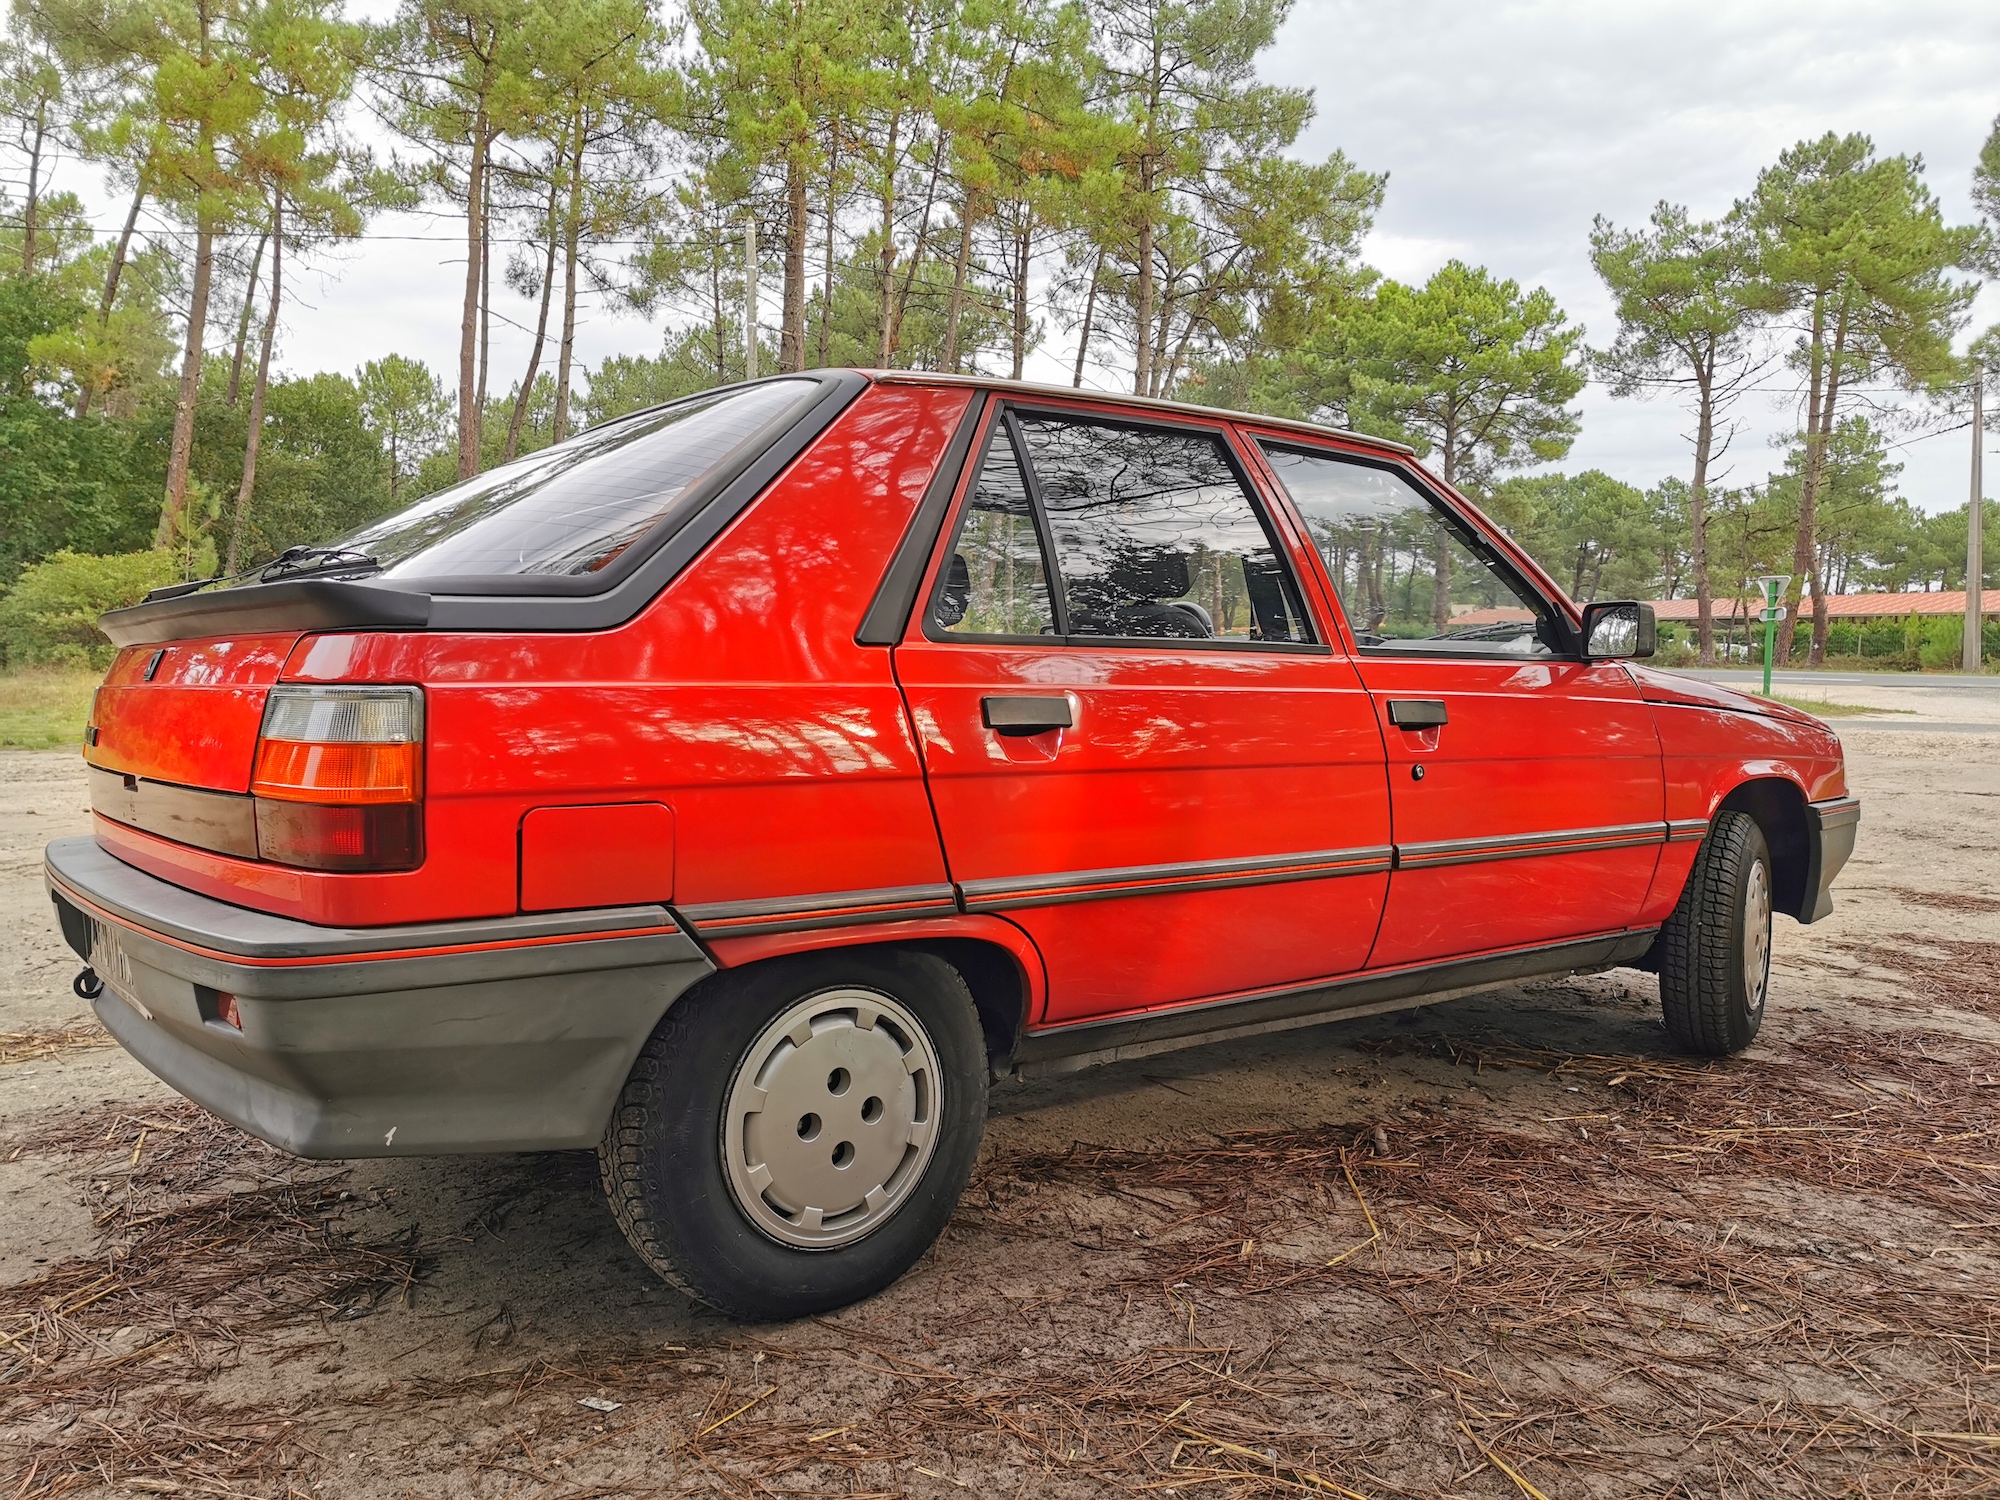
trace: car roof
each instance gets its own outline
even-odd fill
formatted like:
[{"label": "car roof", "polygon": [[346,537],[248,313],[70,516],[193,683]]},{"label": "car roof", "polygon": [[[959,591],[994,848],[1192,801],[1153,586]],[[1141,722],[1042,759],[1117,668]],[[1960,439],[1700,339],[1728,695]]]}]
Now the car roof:
[{"label": "car roof", "polygon": [[983,376],[895,369],[862,371],[877,383],[955,386],[1019,395],[1094,400],[1151,411],[1225,419],[1320,437],[1329,437],[1399,456],[1414,456],[1414,449],[1400,442],[1326,424],[1212,407],[1151,397],[1056,386]]}]

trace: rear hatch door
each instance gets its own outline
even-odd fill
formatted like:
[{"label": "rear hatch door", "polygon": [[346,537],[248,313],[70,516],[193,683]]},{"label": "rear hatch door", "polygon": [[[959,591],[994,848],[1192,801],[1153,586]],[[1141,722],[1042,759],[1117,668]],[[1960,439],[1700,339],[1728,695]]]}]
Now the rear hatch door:
[{"label": "rear hatch door", "polygon": [[119,653],[95,699],[84,757],[93,767],[131,777],[236,794],[248,794],[266,695],[279,678],[299,633],[292,633],[127,648]]}]

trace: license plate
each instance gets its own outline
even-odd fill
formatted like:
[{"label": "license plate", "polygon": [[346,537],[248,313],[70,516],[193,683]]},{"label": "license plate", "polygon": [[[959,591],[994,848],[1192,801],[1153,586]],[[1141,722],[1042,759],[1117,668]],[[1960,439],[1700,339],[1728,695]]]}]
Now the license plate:
[{"label": "license plate", "polygon": [[117,930],[103,923],[92,921],[91,966],[105,986],[147,1020],[153,1020],[152,1012],[137,996],[130,958],[124,949]]}]

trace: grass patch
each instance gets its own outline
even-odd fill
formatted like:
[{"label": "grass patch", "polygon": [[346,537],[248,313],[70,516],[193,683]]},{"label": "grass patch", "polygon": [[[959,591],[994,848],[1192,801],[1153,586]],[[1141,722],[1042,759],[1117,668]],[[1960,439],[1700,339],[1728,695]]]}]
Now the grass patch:
[{"label": "grass patch", "polygon": [[50,668],[0,673],[0,749],[50,749],[80,745],[93,694],[102,674],[94,669],[68,670]]},{"label": "grass patch", "polygon": [[1770,700],[1822,718],[1893,714],[1910,715],[1913,710],[1880,708],[1777,694],[1772,694]]}]

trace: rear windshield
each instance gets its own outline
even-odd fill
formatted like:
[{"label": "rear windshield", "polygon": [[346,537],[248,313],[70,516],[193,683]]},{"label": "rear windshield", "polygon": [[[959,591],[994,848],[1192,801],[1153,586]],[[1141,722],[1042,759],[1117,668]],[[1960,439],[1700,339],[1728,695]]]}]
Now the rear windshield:
[{"label": "rear windshield", "polygon": [[427,497],[411,507],[342,538],[334,547],[378,561],[384,578],[415,579],[470,575],[584,576],[606,568],[639,537],[667,518],[691,488],[819,388],[812,381],[783,379],[696,398],[615,421]]}]

